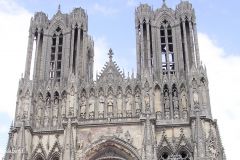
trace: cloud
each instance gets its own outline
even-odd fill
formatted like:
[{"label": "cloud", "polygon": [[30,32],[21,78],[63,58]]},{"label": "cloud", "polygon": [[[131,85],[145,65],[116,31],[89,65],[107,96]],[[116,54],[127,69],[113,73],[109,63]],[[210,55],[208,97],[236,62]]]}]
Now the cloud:
[{"label": "cloud", "polygon": [[113,15],[119,12],[118,11],[116,8],[115,8],[107,6],[97,3],[95,3],[92,8],[93,13],[98,14],[98,13],[103,14],[109,16]]},{"label": "cloud", "polygon": [[200,33],[199,38],[200,52],[201,58],[206,65],[208,74],[209,81],[210,95],[213,117],[218,119],[218,123],[220,131],[224,146],[226,150],[226,155],[228,159],[234,160],[238,155],[238,145],[240,142],[240,124],[239,126],[240,118],[239,114],[240,112],[240,100],[239,96],[240,86],[239,84],[240,80],[240,76],[239,72],[240,66],[240,53],[236,55],[229,53],[222,48],[217,45],[214,40],[207,36],[206,34]]},{"label": "cloud", "polygon": [[16,99],[16,95],[18,86],[18,82],[15,80],[20,78],[20,73],[24,72],[24,65],[26,54],[28,35],[28,26],[29,28],[31,14],[26,10],[19,6],[11,0],[0,0],[0,20],[1,18],[0,25],[0,45],[1,43],[0,52],[0,66],[1,80],[0,87],[1,89],[0,96],[2,99],[0,108],[0,112],[6,112],[13,118],[14,114]]},{"label": "cloud", "polygon": [[108,62],[108,56],[107,54],[110,48],[108,43],[105,37],[103,35],[102,37],[94,38],[94,45],[95,43],[94,52],[95,52],[94,59],[94,77],[96,74],[96,72],[100,73],[100,71],[101,71],[103,67],[106,62],[107,60]]},{"label": "cloud", "polygon": [[[15,109],[16,105],[16,95],[18,87],[18,81],[15,81],[20,78],[21,73],[23,73],[26,54],[27,45],[28,37],[28,30],[30,22],[30,18],[32,14],[20,6],[12,0],[0,0],[0,20],[1,18],[0,25],[0,45],[1,43],[0,52],[0,70],[1,78],[0,89],[1,87],[0,95],[1,99],[0,110],[1,115],[6,115],[6,117],[11,117],[10,119],[14,118]],[[1,118],[0,129],[0,143],[1,141],[0,150],[0,159],[2,158],[5,152],[5,148],[7,143],[7,138],[8,134],[7,133],[9,129],[9,125],[8,118]]]}]

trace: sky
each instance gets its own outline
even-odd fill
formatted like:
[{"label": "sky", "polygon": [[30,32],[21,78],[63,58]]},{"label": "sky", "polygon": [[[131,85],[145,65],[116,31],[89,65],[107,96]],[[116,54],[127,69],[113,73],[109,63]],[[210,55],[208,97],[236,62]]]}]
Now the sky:
[{"label": "sky", "polygon": [[[50,19],[56,12],[59,4],[61,4],[61,11],[64,13],[69,13],[76,7],[81,7],[87,10],[89,20],[88,31],[93,38],[95,43],[95,71],[102,67],[107,59],[107,51],[112,47],[114,54],[114,58],[117,62],[119,66],[127,72],[131,72],[136,69],[135,33],[134,10],[141,3],[147,3],[155,9],[161,7],[163,1],[159,0],[50,0],[0,0],[0,73],[1,77],[0,82],[1,91],[0,96],[0,159],[3,156],[7,142],[9,128],[14,116],[16,100],[16,95],[18,86],[18,82],[24,70],[27,46],[28,31],[31,18],[36,11],[44,11]],[[240,47],[239,43],[240,33],[238,29],[240,25],[240,9],[240,1],[236,0],[227,1],[225,0],[190,0],[194,7],[196,12],[200,53],[201,59],[203,63],[207,67],[209,83],[211,104],[213,117],[217,119],[223,144],[225,148],[227,159],[234,160],[238,160],[240,139],[240,93],[239,95],[240,87]],[[180,1],[179,0],[167,0],[167,5],[173,9]]]}]

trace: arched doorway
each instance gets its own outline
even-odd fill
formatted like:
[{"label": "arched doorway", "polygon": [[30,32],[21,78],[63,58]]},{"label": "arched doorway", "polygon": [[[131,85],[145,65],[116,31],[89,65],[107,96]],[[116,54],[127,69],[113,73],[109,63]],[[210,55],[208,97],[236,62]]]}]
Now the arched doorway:
[{"label": "arched doorway", "polygon": [[135,147],[134,147],[130,144],[127,142],[123,141],[123,140],[116,137],[107,137],[109,138],[99,140],[91,145],[90,144],[91,148],[88,148],[86,154],[85,152],[86,160],[140,160],[141,158],[138,153]]}]

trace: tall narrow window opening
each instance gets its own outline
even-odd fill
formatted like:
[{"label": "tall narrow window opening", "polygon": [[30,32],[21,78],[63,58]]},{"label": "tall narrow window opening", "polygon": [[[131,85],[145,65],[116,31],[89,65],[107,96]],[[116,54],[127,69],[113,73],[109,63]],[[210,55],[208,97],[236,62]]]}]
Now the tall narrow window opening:
[{"label": "tall narrow window opening", "polygon": [[147,45],[147,27],[146,20],[144,20],[143,23],[143,39],[144,53],[143,52],[144,56],[144,67],[147,68],[148,66],[148,60]]},{"label": "tall narrow window opening", "polygon": [[55,31],[52,38],[51,54],[50,57],[50,68],[49,75],[50,79],[54,79],[58,82],[60,82],[61,76],[62,60],[62,56],[63,40],[63,36],[62,31],[60,27],[58,27]]},{"label": "tall narrow window opening", "polygon": [[78,32],[78,28],[76,25],[74,32],[74,41],[73,52],[72,67],[72,71],[75,75],[76,65],[76,56],[77,52],[76,54],[77,50],[77,46]]},{"label": "tall narrow window opening", "polygon": [[186,54],[185,56],[186,52],[185,54],[185,49],[184,45],[185,47],[184,39],[183,26],[183,22],[181,22],[180,26],[181,34],[182,46],[183,56],[184,70],[186,70]]},{"label": "tall narrow window opening", "polygon": [[190,36],[191,32],[190,34],[191,30],[190,32],[189,20],[188,22],[187,17],[185,22],[186,30],[186,34],[187,38],[186,36],[187,44],[188,55],[189,61],[189,65],[192,66],[194,62],[191,60],[193,60],[192,55],[195,54],[191,52],[191,41],[192,41]]},{"label": "tall narrow window opening", "polygon": [[167,52],[166,43],[165,30],[163,26],[160,27],[160,31],[161,47],[162,63],[162,68],[163,74],[167,74]]},{"label": "tall narrow window opening", "polygon": [[163,23],[160,28],[160,38],[161,48],[162,66],[162,71],[164,75],[167,74],[175,74],[175,66],[174,49],[173,42],[172,29],[168,21],[164,20]]}]

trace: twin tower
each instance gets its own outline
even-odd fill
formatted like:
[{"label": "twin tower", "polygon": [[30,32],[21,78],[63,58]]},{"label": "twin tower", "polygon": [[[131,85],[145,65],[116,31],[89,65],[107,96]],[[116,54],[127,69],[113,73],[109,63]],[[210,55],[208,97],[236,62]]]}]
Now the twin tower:
[{"label": "twin tower", "polygon": [[[76,8],[69,14],[63,14],[60,10],[50,19],[42,12],[37,12],[31,20],[29,35],[26,64],[24,77],[20,79],[17,97],[15,120],[10,129],[7,148],[4,160],[177,160],[226,160],[216,121],[212,119],[206,70],[200,62],[195,13],[189,1],[181,1],[174,10],[170,8],[163,2],[162,7],[154,10],[147,4],[141,4],[135,11],[136,43],[137,75],[125,76],[113,59],[113,50],[109,50],[109,58],[101,72],[93,80],[94,50],[94,42],[88,34],[88,16],[82,8]],[[30,78],[31,68],[33,68],[33,79]]]}]

